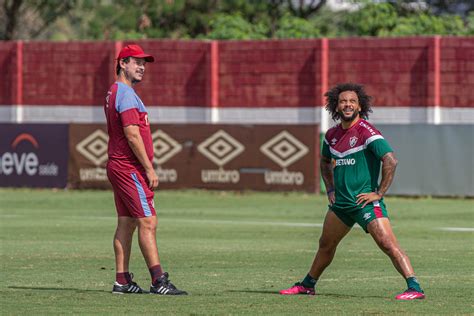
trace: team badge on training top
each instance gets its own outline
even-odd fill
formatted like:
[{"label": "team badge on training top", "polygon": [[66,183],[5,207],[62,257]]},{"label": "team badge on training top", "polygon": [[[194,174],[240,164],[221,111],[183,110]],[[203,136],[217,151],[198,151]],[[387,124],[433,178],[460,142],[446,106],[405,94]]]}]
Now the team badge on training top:
[{"label": "team badge on training top", "polygon": [[351,148],[354,147],[357,142],[358,138],[355,136],[351,137],[350,136],[349,144]]}]

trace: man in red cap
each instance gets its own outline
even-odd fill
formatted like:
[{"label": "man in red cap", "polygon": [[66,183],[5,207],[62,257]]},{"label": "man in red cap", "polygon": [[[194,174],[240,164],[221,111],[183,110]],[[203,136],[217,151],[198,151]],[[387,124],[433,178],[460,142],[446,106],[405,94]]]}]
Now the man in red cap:
[{"label": "man in red cap", "polygon": [[152,164],[153,156],[153,145],[147,111],[144,104],[132,87],[143,79],[146,62],[154,62],[154,57],[145,53],[139,45],[127,45],[119,52],[116,68],[117,80],[109,89],[104,106],[109,137],[108,150],[107,176],[113,187],[115,203],[118,216],[118,221],[114,239],[114,245],[116,268],[116,281],[113,287],[112,293],[120,294],[131,293],[144,293],[143,289],[132,280],[133,276],[129,271],[129,263],[133,233],[138,226],[139,245],[150,272],[152,282],[149,293],[164,295],[184,295],[188,293],[177,288],[168,280],[168,273],[162,271],[156,241],[156,231],[157,221],[153,198],[159,181]]}]

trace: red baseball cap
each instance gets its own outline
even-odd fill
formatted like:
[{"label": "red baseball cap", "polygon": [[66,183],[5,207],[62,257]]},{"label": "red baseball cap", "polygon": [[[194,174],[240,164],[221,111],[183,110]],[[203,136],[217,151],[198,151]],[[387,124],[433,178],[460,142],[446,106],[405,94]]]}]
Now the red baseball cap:
[{"label": "red baseball cap", "polygon": [[129,57],[144,58],[146,62],[154,62],[154,57],[152,56],[153,55],[145,54],[143,50],[139,45],[132,44],[126,46],[122,48],[118,56],[118,60]]}]

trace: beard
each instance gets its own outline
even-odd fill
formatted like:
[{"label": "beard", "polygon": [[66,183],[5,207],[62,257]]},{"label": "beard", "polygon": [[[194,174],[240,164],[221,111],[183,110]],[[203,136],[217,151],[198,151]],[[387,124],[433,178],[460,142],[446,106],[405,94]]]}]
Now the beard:
[{"label": "beard", "polygon": [[359,116],[359,112],[358,110],[354,110],[353,114],[350,116],[349,117],[345,116],[344,117],[343,111],[338,111],[339,115],[341,120],[346,122],[350,122],[357,118]]},{"label": "beard", "polygon": [[135,84],[141,82],[143,78],[144,73],[140,73],[138,72],[136,73],[139,77],[141,74],[141,78],[137,78],[137,76],[132,76],[132,83]]},{"label": "beard", "polygon": [[137,71],[133,72],[134,71],[125,71],[124,69],[124,74],[125,76],[132,84],[133,85],[142,81],[144,73],[141,73]]}]

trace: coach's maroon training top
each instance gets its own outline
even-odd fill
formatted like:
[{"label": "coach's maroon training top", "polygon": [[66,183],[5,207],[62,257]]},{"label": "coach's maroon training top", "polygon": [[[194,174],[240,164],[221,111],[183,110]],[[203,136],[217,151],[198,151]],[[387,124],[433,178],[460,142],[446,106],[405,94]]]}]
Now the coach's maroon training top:
[{"label": "coach's maroon training top", "polygon": [[123,128],[129,125],[135,125],[139,126],[140,133],[143,140],[148,158],[153,161],[153,146],[147,112],[145,106],[132,87],[120,82],[115,82],[109,89],[104,105],[104,109],[107,121],[107,126],[109,138],[108,145],[108,151],[109,161],[114,162],[114,166],[121,168],[128,169],[132,166],[144,171],[144,168],[136,157],[129,145],[124,133]]}]

